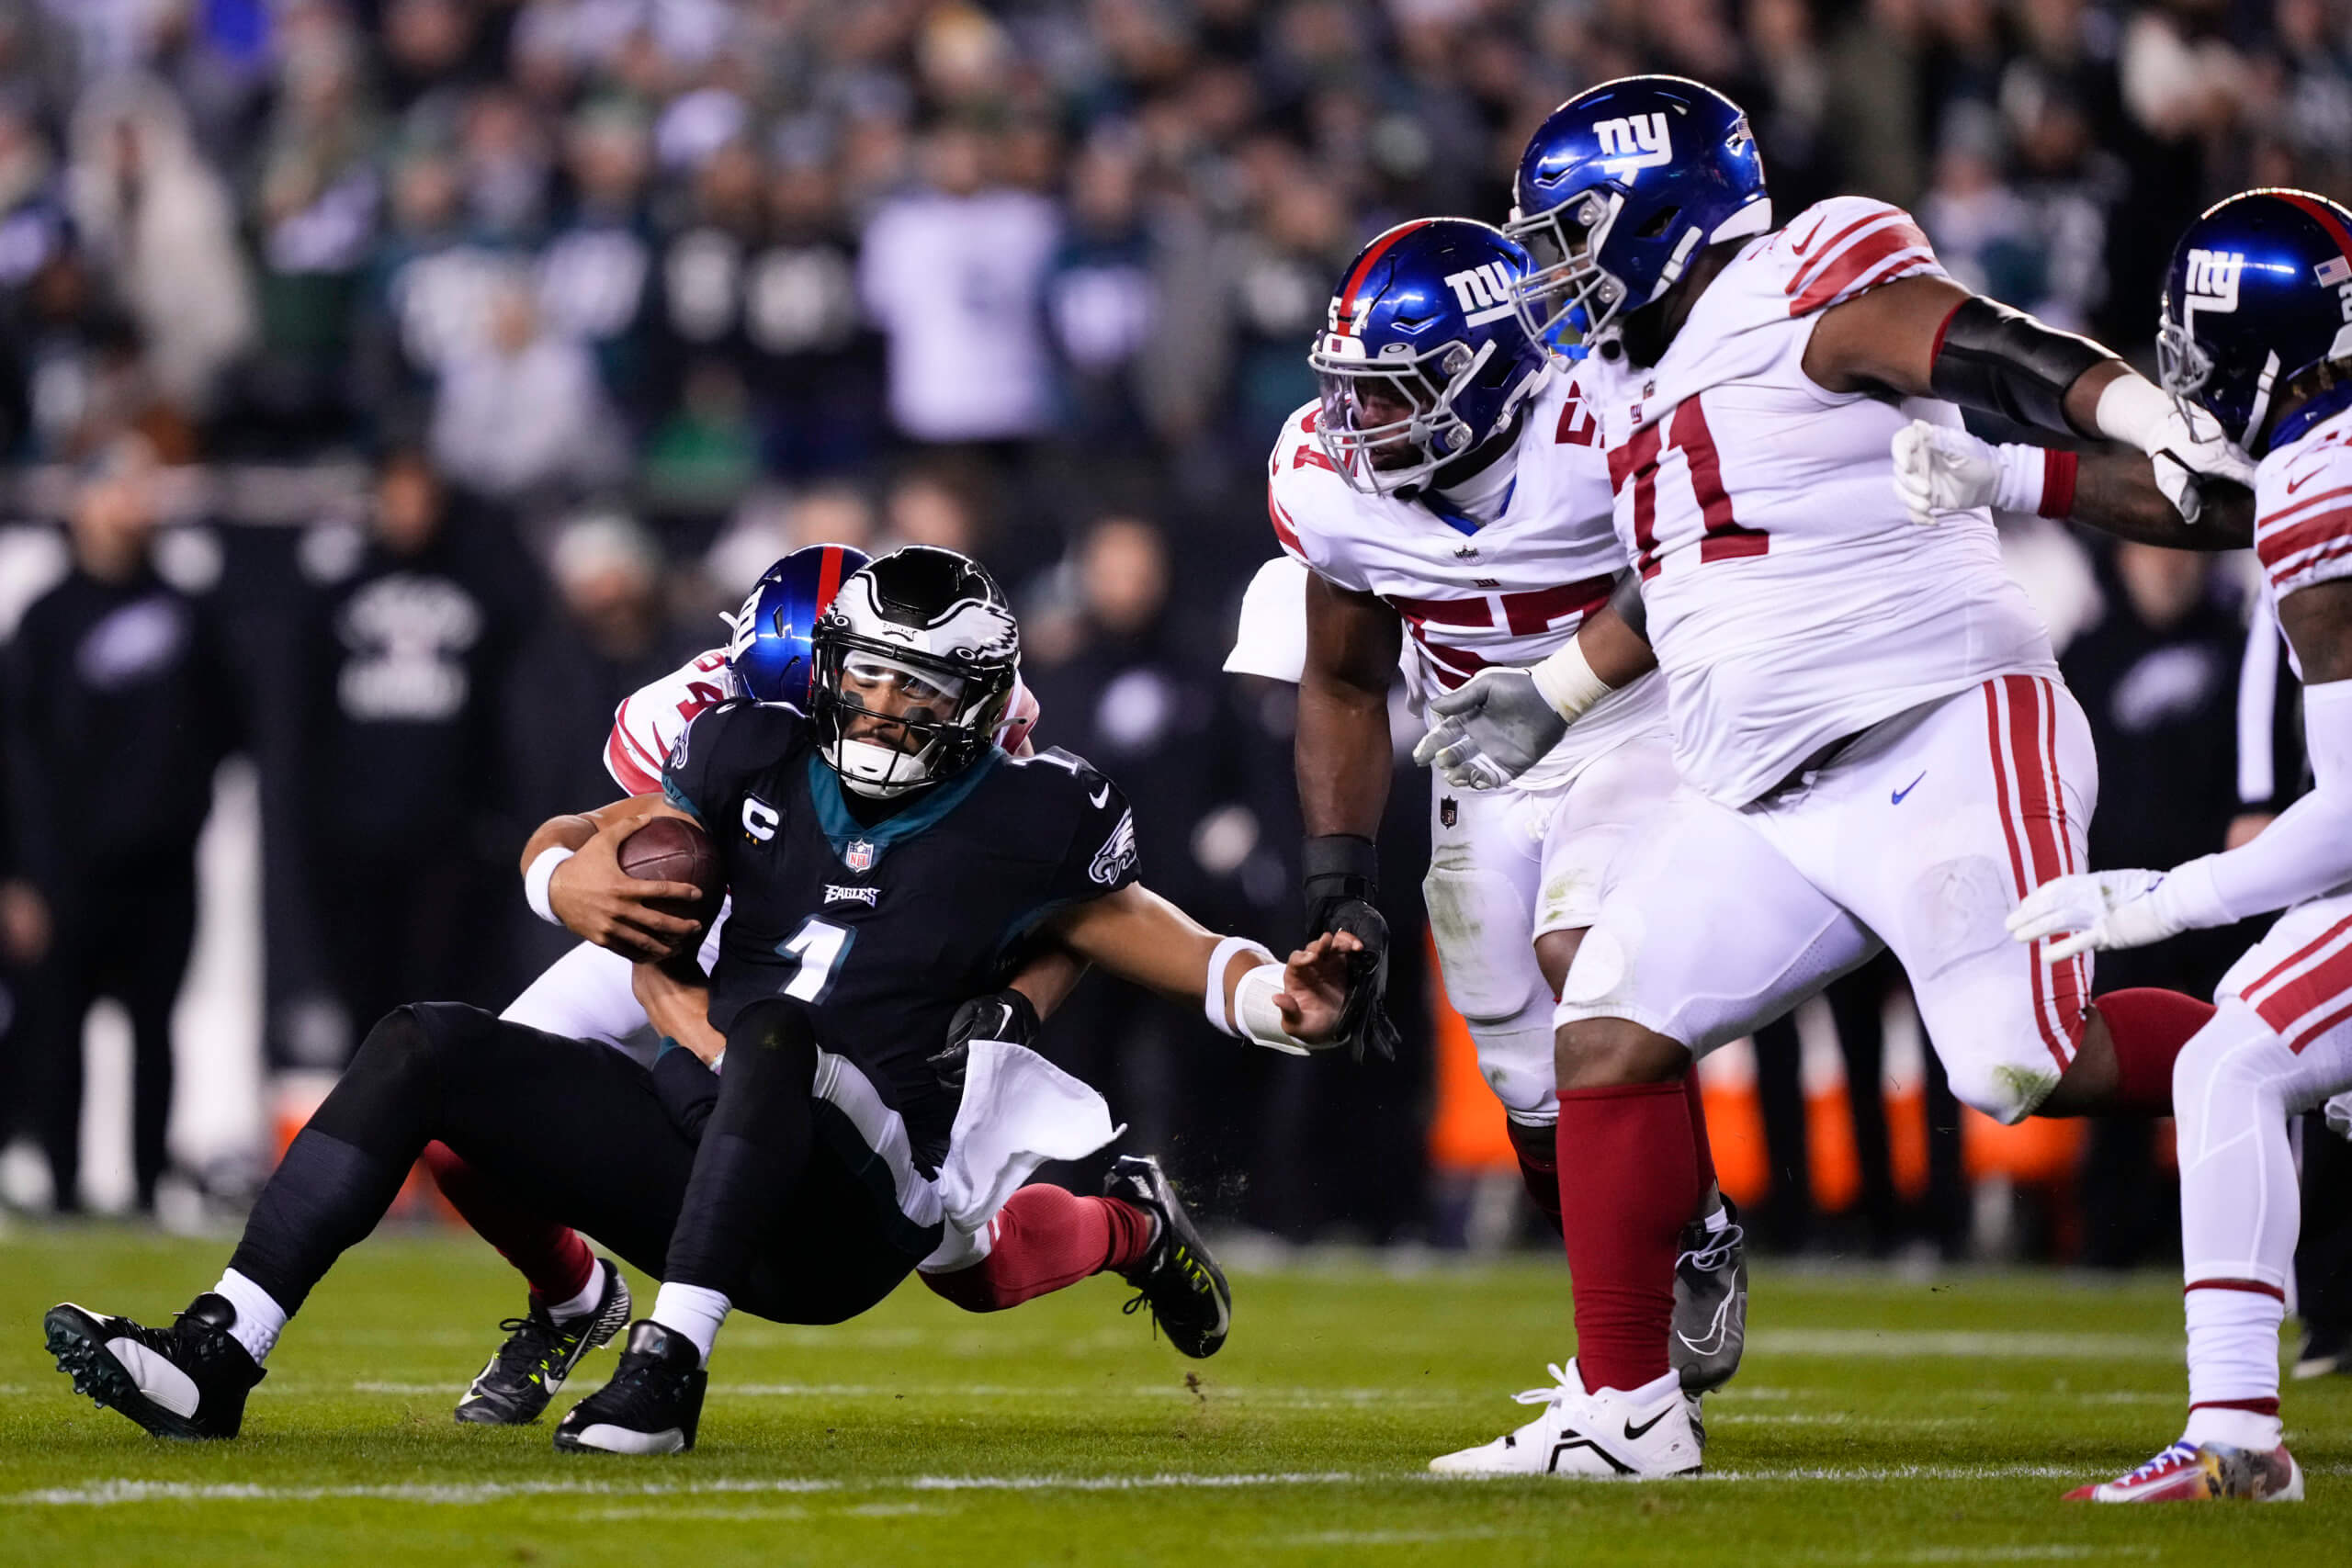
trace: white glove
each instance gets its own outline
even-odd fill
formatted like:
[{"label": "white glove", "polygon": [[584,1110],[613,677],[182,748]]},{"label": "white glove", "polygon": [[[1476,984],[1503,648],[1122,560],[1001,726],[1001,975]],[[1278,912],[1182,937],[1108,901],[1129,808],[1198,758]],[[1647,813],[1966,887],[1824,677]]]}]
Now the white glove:
[{"label": "white glove", "polygon": [[1527,772],[1559,742],[1569,722],[1540,689],[1531,670],[1498,666],[1482,670],[1457,690],[1431,696],[1428,704],[1433,726],[1413,750],[1415,763],[1433,767],[1449,784],[1474,792],[1498,788]]},{"label": "white glove", "polygon": [[2210,412],[2169,396],[2136,374],[2119,378],[2100,394],[2095,419],[2101,434],[2136,446],[2150,457],[2158,487],[2188,523],[2196,523],[2202,508],[2196,479],[2209,476],[2252,487],[2256,465],[2224,433]]},{"label": "white glove", "polygon": [[2052,966],[2086,951],[2140,947],[2158,942],[2190,928],[2175,908],[2176,900],[2164,896],[2167,874],[2146,870],[2115,870],[2058,876],[2034,889],[2007,919],[2006,926],[2017,942],[2030,942],[2063,932],[2075,933],[2050,943],[2043,955]]},{"label": "white glove", "polygon": [[1996,449],[1962,429],[1915,420],[1893,437],[1894,485],[1911,522],[1921,526],[1934,525],[1943,513],[1993,505],[2002,475]]}]

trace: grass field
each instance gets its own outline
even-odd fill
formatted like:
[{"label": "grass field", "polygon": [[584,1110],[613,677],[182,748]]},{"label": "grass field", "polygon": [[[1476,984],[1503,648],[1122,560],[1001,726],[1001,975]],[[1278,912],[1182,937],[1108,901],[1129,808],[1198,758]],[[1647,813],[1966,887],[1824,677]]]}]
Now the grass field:
[{"label": "grass field", "polygon": [[[658,1461],[557,1455],[546,1428],[487,1431],[456,1426],[448,1409],[518,1298],[500,1262],[479,1245],[438,1235],[388,1235],[355,1250],[289,1331],[233,1445],[165,1446],[74,1396],[40,1349],[40,1312],[61,1297],[160,1322],[215,1277],[227,1247],[98,1227],[0,1236],[0,1562],[68,1564],[689,1563],[1506,1562],[1823,1563],[2352,1562],[2352,1380],[2288,1385],[2290,1426],[2313,1500],[2301,1507],[2096,1509],[2057,1502],[2066,1484],[2115,1472],[2176,1435],[2182,1406],[2177,1283],[2154,1274],[2120,1283],[2047,1274],[1962,1272],[1927,1282],[1872,1273],[1758,1272],[1742,1377],[1710,1404],[1709,1475],[1674,1483],[1437,1483],[1420,1470],[1430,1454],[1490,1437],[1529,1414],[1508,1400],[1568,1348],[1561,1268],[1546,1259],[1402,1274],[1363,1261],[1238,1277],[1235,1337],[1216,1359],[1187,1363],[1119,1311],[1121,1289],[1102,1280],[990,1318],[965,1314],[911,1283],[865,1319],[834,1329],[792,1329],[739,1317],[724,1337],[697,1451]],[[600,1352],[571,1392],[596,1386],[613,1363]]]}]

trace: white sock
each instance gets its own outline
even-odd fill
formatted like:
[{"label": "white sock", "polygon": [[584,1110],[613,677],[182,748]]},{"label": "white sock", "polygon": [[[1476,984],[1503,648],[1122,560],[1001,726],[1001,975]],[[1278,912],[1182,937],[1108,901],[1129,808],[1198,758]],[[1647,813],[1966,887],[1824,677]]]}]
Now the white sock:
[{"label": "white sock", "polygon": [[258,1365],[266,1361],[288,1319],[288,1314],[264,1289],[234,1269],[226,1271],[212,1291],[228,1301],[235,1310],[235,1319],[228,1330]]},{"label": "white sock", "polygon": [[605,1278],[605,1264],[600,1258],[592,1269],[587,1281],[575,1295],[563,1302],[547,1303],[548,1313],[559,1323],[583,1315],[594,1310],[602,1299]]},{"label": "white sock", "polygon": [[1718,1195],[1716,1207],[1703,1218],[1702,1224],[1710,1235],[1719,1235],[1730,1224],[1729,1209]]},{"label": "white sock", "polygon": [[688,1338],[699,1350],[703,1364],[707,1365],[718,1334],[731,1306],[729,1296],[715,1290],[664,1282],[658,1292],[650,1320]]},{"label": "white sock", "polygon": [[[2267,1401],[2275,1405],[2278,1393],[2278,1347],[2285,1305],[2278,1297],[2240,1289],[2195,1287],[2185,1292],[2192,1427],[2200,1416],[2246,1416],[2250,1411],[2218,1409],[2219,1405]],[[2277,1429],[2276,1416],[2267,1416],[2273,1431]]]},{"label": "white sock", "polygon": [[2211,1444],[2262,1452],[2277,1449],[2284,1439],[2281,1417],[2250,1411],[2205,1407],[2191,1410],[2182,1440],[2197,1447]]}]

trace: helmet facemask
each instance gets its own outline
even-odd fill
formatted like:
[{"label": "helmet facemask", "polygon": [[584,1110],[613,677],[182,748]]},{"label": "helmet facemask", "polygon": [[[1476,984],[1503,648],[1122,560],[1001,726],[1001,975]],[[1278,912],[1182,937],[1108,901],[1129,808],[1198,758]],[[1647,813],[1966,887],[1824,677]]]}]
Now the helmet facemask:
[{"label": "helmet facemask", "polygon": [[888,799],[928,786],[968,767],[990,743],[1012,686],[1013,668],[972,670],[830,626],[820,626],[817,638],[815,705],[820,752],[848,790],[869,798]]},{"label": "helmet facemask", "polygon": [[1454,403],[1498,353],[1491,340],[1475,350],[1458,339],[1417,354],[1402,344],[1391,344],[1376,355],[1363,356],[1360,339],[1331,333],[1320,339],[1309,356],[1320,389],[1321,412],[1316,433],[1325,454],[1351,490],[1373,495],[1398,494],[1426,483],[1438,469],[1471,450],[1481,436],[1455,410]]},{"label": "helmet facemask", "polygon": [[1625,307],[1630,292],[1623,281],[1604,270],[1596,259],[1624,204],[1623,194],[1597,187],[1546,211],[1524,217],[1515,211],[1503,231],[1528,251],[1536,266],[1516,284],[1512,296],[1523,327],[1537,342],[1560,348],[1603,340]]}]

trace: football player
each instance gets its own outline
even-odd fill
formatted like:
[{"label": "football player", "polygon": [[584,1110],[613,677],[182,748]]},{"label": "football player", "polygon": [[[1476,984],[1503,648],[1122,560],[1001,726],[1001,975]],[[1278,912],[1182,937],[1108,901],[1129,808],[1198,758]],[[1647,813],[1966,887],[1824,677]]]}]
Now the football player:
[{"label": "football player", "polygon": [[[1355,939],[1326,935],[1281,964],[1242,938],[1218,939],[1137,885],[1134,823],[1114,784],[1065,751],[1013,760],[990,743],[1012,691],[1019,637],[1000,589],[978,564],[951,551],[910,546],[854,573],[817,628],[814,713],[739,698],[697,716],[669,756],[662,801],[642,796],[542,826],[532,845],[561,844],[594,871],[653,813],[699,820],[722,855],[732,905],[711,976],[639,964],[639,996],[669,1045],[649,1069],[604,1044],[558,1037],[455,1004],[404,1007],[379,1022],[265,1188],[224,1276],[165,1329],[59,1305],[45,1319],[50,1348],[81,1390],[160,1436],[232,1437],[277,1336],[336,1257],[373,1229],[423,1147],[435,1139],[536,1211],[588,1231],[666,1283],[606,1387],[571,1409],[556,1432],[559,1448],[672,1452],[694,1445],[711,1340],[731,1305],[787,1323],[838,1323],[872,1306],[939,1246],[949,1220],[970,1228],[1040,1156],[1098,1145],[1112,1134],[1101,1099],[1020,1047],[981,1038],[940,1062],[949,1020],[1041,940],[1138,983],[1197,999],[1227,1032],[1291,1053],[1335,1039]],[[695,890],[617,874],[617,865],[558,885],[555,902],[573,930],[594,940],[631,925],[673,942],[693,933],[646,924],[650,903]]]},{"label": "football player", "polygon": [[[999,1311],[1100,1272],[1116,1271],[1136,1286],[1168,1339],[1185,1355],[1205,1357],[1220,1348],[1230,1316],[1228,1288],[1156,1159],[1125,1156],[1114,1165],[1103,1197],[1081,1197],[1047,1183],[1019,1189],[984,1227],[951,1231],[918,1274],[934,1292],[971,1311]],[[507,1334],[456,1404],[457,1419],[481,1425],[519,1425],[536,1421],[583,1357],[626,1326],[632,1305],[625,1280],[575,1233],[517,1204],[436,1142],[424,1159],[451,1206],[523,1272],[530,1288],[525,1314],[501,1324]],[[864,552],[828,544],[795,551],[763,572],[731,621],[730,643],[702,653],[620,704],[604,754],[609,773],[631,795],[659,794],[662,760],[692,717],[732,695],[810,707],[813,624],[846,577],[868,562]],[[649,1052],[656,1045],[626,954],[584,941],[533,983],[500,1016],[544,1032]],[[949,1047],[977,1032],[1026,1045],[1083,969],[1068,955],[1046,951],[1030,958],[1000,993],[968,1001],[951,1022]],[[1015,755],[1028,755],[1036,700],[1018,681],[995,742]],[[549,851],[526,870],[526,897],[549,920],[548,885],[564,856]],[[718,921],[699,953],[705,969],[717,959]]]},{"label": "football player", "polygon": [[2255,549],[2298,677],[2313,788],[2248,843],[2169,869],[2077,873],[2046,881],[2010,917],[2011,931],[2058,964],[2087,951],[2133,947],[2282,909],[2287,911],[2219,983],[2215,1012],[2175,1062],[2190,1406],[2181,1438],[2122,1477],[2068,1494],[2097,1502],[2302,1498],[2303,1476],[2282,1439],[2278,1344],[2300,1223],[2297,1168],[2287,1120],[2352,1087],[2352,211],[2324,197],[2290,190],[2256,190],[2222,201],[2194,221],[2175,249],[2163,293],[2159,369],[2165,389],[2214,418],[2233,444],[2256,459]]},{"label": "football player", "polygon": [[[1607,603],[1625,558],[1611,523],[1610,475],[1573,365],[1555,360],[1510,303],[1531,265],[1521,247],[1488,224],[1442,217],[1405,223],[1374,238],[1345,271],[1310,357],[1323,391],[1285,423],[1269,461],[1269,515],[1283,550],[1308,568],[1296,746],[1310,931],[1352,930],[1378,961],[1387,935],[1369,904],[1378,874],[1373,849],[1390,781],[1389,690],[1402,653],[1408,696],[1416,709],[1491,664],[1531,665],[1571,642],[1584,617]],[[1466,1021],[1532,1200],[1556,1225],[1562,1199],[1552,1011],[1577,943],[1598,909],[1603,872],[1632,825],[1676,788],[1663,682],[1643,677],[1601,700],[1532,768],[1502,790],[1432,792],[1430,859],[1422,886],[1449,999]],[[1744,1338],[1745,1270],[1740,1231],[1715,1185],[1691,1078],[1697,1195],[1678,1262],[1675,1359],[1684,1390],[1696,1397],[1736,1370]]]},{"label": "football player", "polygon": [[1615,525],[1639,592],[1587,618],[1576,640],[1532,670],[1487,670],[1430,705],[1442,722],[1419,752],[1460,786],[1491,785],[1522,772],[1635,671],[1664,671],[1680,790],[1617,855],[1556,1009],[1560,1145],[1581,1168],[1563,1218],[1576,1294],[1577,1351],[1520,1431],[1433,1462],[1442,1472],[1613,1476],[1688,1473],[1701,1461],[1668,1355],[1678,1240],[1696,1201],[1696,1132],[1682,1083],[1697,1056],[1776,1016],[1886,945],[1904,962],[1928,1032],[1960,1099],[2000,1121],[2107,1111],[2168,1113],[2173,1058],[2211,1010],[2173,992],[2120,991],[2091,1003],[2086,959],[2050,965],[2007,941],[2005,919],[2025,891],[2081,864],[2097,772],[2085,721],[2062,684],[2045,631],[2003,569],[1989,515],[1980,508],[1915,526],[1894,487],[1894,444],[1914,418],[1956,426],[1962,403],[2053,432],[2132,447],[2144,483],[2121,497],[2128,527],[2211,548],[2237,541],[2183,521],[2204,511],[2200,477],[2249,478],[2243,454],[2108,352],[1952,284],[1909,216],[1876,200],[1833,197],[1777,228],[1747,117],[1720,93],[1678,77],[1642,76],[1605,84],[1570,99],[1538,130],[1519,166],[1512,232],[1538,264],[1516,292],[1536,333],[1577,333],[1589,351],[1579,382],[1610,468]]}]

